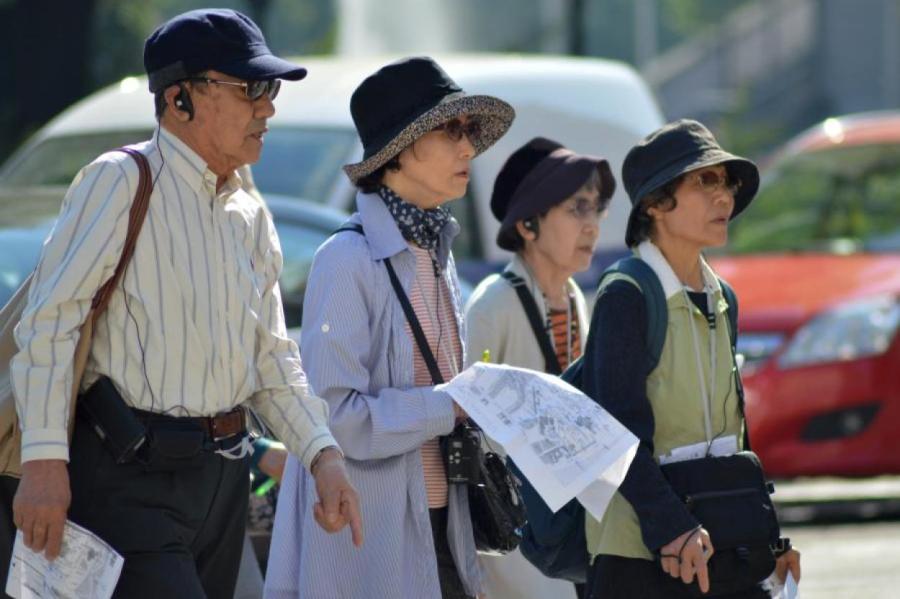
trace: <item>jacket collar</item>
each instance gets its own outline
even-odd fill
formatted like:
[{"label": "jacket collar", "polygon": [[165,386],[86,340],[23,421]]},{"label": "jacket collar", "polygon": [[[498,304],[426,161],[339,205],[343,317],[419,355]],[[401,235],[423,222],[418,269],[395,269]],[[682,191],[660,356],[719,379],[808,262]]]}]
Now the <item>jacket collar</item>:
[{"label": "jacket collar", "polygon": [[[391,257],[409,249],[407,241],[403,238],[393,217],[381,197],[376,193],[370,194],[358,191],[356,199],[359,216],[373,259],[380,260]],[[461,229],[455,218],[451,219],[441,232],[441,238],[437,250],[437,258],[442,268],[446,268],[452,242]]]},{"label": "jacket collar", "polygon": [[[683,286],[663,254],[651,241],[645,240],[636,247],[636,254],[649,265],[657,275],[661,283],[667,299],[681,292]],[[720,295],[721,291],[717,276],[701,254],[700,258],[701,270],[705,285],[713,289],[716,294]]]}]

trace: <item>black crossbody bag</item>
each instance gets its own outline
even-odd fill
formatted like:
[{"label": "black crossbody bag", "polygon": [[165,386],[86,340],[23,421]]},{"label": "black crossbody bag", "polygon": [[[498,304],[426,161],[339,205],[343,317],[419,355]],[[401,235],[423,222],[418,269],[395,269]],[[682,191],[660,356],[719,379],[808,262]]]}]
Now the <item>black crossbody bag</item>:
[{"label": "black crossbody bag", "polygon": [[[521,539],[519,529],[525,524],[525,510],[518,487],[502,458],[492,451],[483,452],[480,441],[475,445],[476,463],[478,470],[478,480],[468,482],[469,507],[476,548],[483,553],[501,555],[515,550]],[[404,311],[421,354],[427,366],[434,384],[441,384],[444,380],[416,315],[389,259],[385,258],[384,262],[392,285]],[[465,443],[469,440],[480,437],[480,430],[474,422],[467,421],[457,425],[456,429],[449,435],[440,439],[446,466],[450,455],[449,446],[454,442]]]},{"label": "black crossbody bag", "polygon": [[696,579],[686,588],[694,598],[735,593],[754,588],[767,578],[774,570],[777,557],[791,547],[789,539],[780,539],[780,528],[771,496],[775,487],[767,481],[759,459],[751,450],[748,430],[744,413],[744,392],[735,358],[737,301],[731,289],[723,283],[722,288],[727,302],[734,307],[733,318],[729,320],[733,374],[740,412],[744,425],[743,442],[744,450],[729,456],[712,456],[661,465],[660,469],[676,494],[709,534],[715,552],[707,563],[710,586],[708,594],[702,593]]},{"label": "black crossbody bag", "polygon": [[[525,510],[518,487],[502,458],[495,453],[483,451],[481,441],[482,433],[475,423],[470,420],[457,425],[452,434],[439,438],[445,465],[447,468],[452,444],[462,444],[472,446],[477,474],[469,478],[468,483],[459,483],[449,480],[449,484],[467,484],[469,508],[476,548],[479,552],[500,555],[513,551],[521,541],[520,528],[525,524]],[[384,261],[392,286],[404,312],[419,350],[429,371],[433,384],[442,384],[444,380],[415,312],[388,257]],[[351,223],[334,232],[349,231],[364,235],[363,226]]]}]

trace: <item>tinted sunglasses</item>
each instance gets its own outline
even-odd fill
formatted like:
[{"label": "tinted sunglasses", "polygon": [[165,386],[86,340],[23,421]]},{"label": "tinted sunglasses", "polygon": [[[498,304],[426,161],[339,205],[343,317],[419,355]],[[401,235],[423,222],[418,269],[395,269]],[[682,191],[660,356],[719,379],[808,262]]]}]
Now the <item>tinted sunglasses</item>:
[{"label": "tinted sunglasses", "polygon": [[255,101],[266,95],[270,100],[274,100],[280,91],[281,81],[277,79],[260,80],[243,82],[235,82],[209,78],[205,77],[192,77],[188,80],[203,82],[210,84],[228,85],[243,88],[245,96],[251,101]]},{"label": "tinted sunglasses", "polygon": [[733,196],[737,194],[741,186],[741,182],[729,176],[727,173],[723,175],[716,171],[712,170],[703,171],[689,174],[688,178],[694,182],[703,192],[712,195],[724,190]]},{"label": "tinted sunglasses", "polygon": [[482,130],[480,121],[476,118],[470,118],[464,123],[458,119],[453,119],[435,127],[433,130],[443,130],[451,141],[459,142],[464,134],[471,143],[480,137]]}]

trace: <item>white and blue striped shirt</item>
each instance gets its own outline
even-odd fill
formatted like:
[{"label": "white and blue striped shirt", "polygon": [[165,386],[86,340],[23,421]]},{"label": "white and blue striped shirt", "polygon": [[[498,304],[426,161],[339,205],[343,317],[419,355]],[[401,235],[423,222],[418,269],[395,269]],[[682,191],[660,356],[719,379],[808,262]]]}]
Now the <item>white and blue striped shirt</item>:
[{"label": "white and blue striped shirt", "polygon": [[[134,255],[105,312],[97,321],[82,390],[101,376],[109,376],[127,403],[137,408],[179,416],[215,415],[248,401],[283,442],[307,465],[321,448],[336,444],[327,427],[327,404],[309,392],[296,344],[287,338],[278,283],[283,260],[271,217],[260,202],[241,189],[241,180],[235,172],[217,192],[216,176],[199,156],[175,136],[160,127],[153,139],[137,147],[148,158],[155,183]],[[138,167],[131,157],[112,151],[81,170],[68,190],[58,219],[42,250],[26,309],[15,333],[20,352],[12,360],[12,379],[23,431],[22,460],[68,459],[67,418],[75,344],[95,291],[112,275],[124,245],[129,211],[138,181]]]}]

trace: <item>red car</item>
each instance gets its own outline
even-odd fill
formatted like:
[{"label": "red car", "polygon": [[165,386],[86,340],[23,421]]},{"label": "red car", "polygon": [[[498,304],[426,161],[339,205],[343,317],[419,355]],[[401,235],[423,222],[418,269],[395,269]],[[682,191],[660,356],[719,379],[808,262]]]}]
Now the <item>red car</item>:
[{"label": "red car", "polygon": [[733,225],[727,254],[713,259],[714,268],[735,287],[740,299],[740,351],[745,357],[744,376],[751,441],[770,476],[825,475],[862,476],[900,472],[900,272],[900,112],[878,112],[829,119],[791,140],[765,173],[762,190],[750,208]]}]

